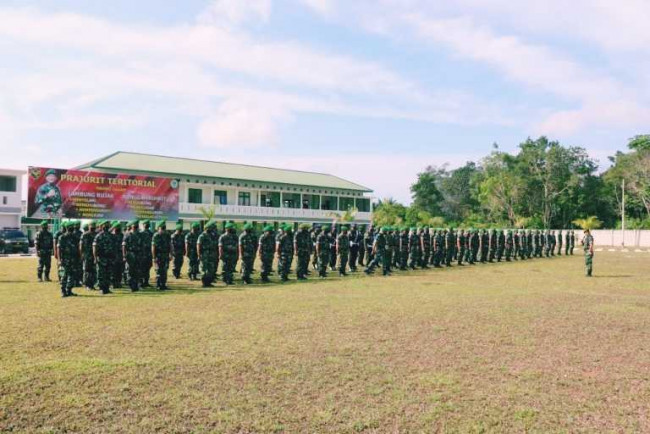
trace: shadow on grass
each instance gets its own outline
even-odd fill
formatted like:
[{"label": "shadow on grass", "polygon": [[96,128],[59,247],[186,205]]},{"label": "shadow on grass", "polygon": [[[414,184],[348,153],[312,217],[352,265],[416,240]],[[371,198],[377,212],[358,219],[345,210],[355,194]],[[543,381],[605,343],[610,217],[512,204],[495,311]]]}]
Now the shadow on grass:
[{"label": "shadow on grass", "polygon": [[634,277],[633,275],[623,274],[613,274],[609,275],[595,275],[591,277],[598,278],[629,278]]}]

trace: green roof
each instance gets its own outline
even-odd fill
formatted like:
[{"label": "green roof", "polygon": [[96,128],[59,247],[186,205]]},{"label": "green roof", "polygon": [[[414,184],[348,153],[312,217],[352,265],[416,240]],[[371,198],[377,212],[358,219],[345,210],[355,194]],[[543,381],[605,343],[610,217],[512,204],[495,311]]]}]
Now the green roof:
[{"label": "green roof", "polygon": [[157,174],[161,176],[192,176],[262,182],[341,189],[365,192],[372,192],[369,188],[363,186],[332,175],[320,173],[229,163],[128,152],[121,151],[79,166],[77,169],[93,169],[117,172],[136,172]]}]

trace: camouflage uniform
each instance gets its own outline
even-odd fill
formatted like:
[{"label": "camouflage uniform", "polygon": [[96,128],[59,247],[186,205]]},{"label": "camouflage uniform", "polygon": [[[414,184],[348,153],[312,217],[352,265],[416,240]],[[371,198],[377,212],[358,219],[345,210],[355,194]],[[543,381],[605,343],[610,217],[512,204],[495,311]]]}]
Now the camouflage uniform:
[{"label": "camouflage uniform", "polygon": [[138,230],[138,221],[132,221],[129,225],[131,230],[126,233],[123,239],[122,244],[123,254],[125,262],[125,270],[127,283],[132,291],[138,291],[140,282],[139,271],[139,263],[138,258],[141,257],[143,246],[141,245],[140,234]]},{"label": "camouflage uniform", "polygon": [[66,232],[60,237],[58,246],[60,262],[62,266],[63,272],[60,282],[62,296],[65,297],[76,295],[71,291],[75,285],[75,267],[78,256],[78,246],[74,232],[74,226],[71,224],[66,224]]},{"label": "camouflage uniform", "polygon": [[505,241],[504,245],[505,249],[505,260],[509,263],[512,259],[512,255],[513,251],[514,243],[513,235],[511,230],[508,230],[506,235],[505,236]]},{"label": "camouflage uniform", "polygon": [[244,226],[244,232],[241,233],[238,241],[240,254],[242,262],[242,279],[244,283],[248,284],[252,283],[251,276],[253,270],[257,248],[257,240],[252,231],[252,225],[248,224]]},{"label": "camouflage uniform", "polygon": [[282,282],[288,281],[290,272],[293,254],[293,237],[291,233],[291,228],[286,225],[276,242],[276,249],[278,257],[278,271]]},{"label": "camouflage uniform", "polygon": [[[77,254],[75,261],[74,270],[74,276],[75,286],[81,286],[82,281],[83,277],[83,267],[81,255]],[[79,246],[82,234],[84,233],[81,230],[81,224],[79,221],[75,221],[75,226],[73,232],[75,236],[75,240],[77,247]]]},{"label": "camouflage uniform", "polygon": [[172,245],[171,242],[171,236],[166,229],[166,225],[163,223],[158,227],[158,231],[152,236],[151,248],[155,249],[155,253],[152,251],[152,257],[155,264],[156,274],[156,287],[160,290],[168,289],[167,284],[167,280],[169,265],[171,258]]},{"label": "camouflage uniform", "polygon": [[294,242],[294,250],[297,257],[297,280],[305,280],[307,275],[312,246],[311,236],[308,230],[308,226],[302,226],[300,230],[296,232],[293,242]]},{"label": "camouflage uniform", "polygon": [[359,259],[359,255],[362,250],[361,247],[363,242],[363,238],[361,234],[358,230],[356,225],[353,225],[351,230],[349,233],[350,246],[349,265],[351,271],[356,273],[357,269],[357,264]]},{"label": "camouflage uniform", "polygon": [[318,257],[318,264],[319,276],[323,278],[327,276],[327,266],[330,260],[330,251],[331,247],[329,237],[325,228],[318,236],[316,240],[316,246]]},{"label": "camouflage uniform", "polygon": [[236,266],[238,259],[238,248],[239,240],[235,232],[234,224],[226,224],[226,232],[220,236],[218,243],[219,253],[222,263],[222,281],[228,285],[234,284],[233,275],[236,270]]},{"label": "camouflage uniform", "polygon": [[382,229],[376,236],[373,245],[374,255],[374,259],[364,271],[367,274],[371,274],[374,270],[379,264],[381,261],[383,270],[383,275],[385,276],[389,275],[390,271],[389,257],[386,254],[386,249],[387,243],[386,232],[387,232],[386,228],[382,228]]},{"label": "camouflage uniform", "polygon": [[114,253],[113,268],[112,275],[112,279],[113,287],[117,289],[122,287],[123,276],[124,272],[124,262],[122,246],[124,236],[122,232],[121,233],[121,228],[118,224],[113,233]]},{"label": "camouflage uniform", "polygon": [[570,245],[571,245],[570,238],[570,231],[567,231],[565,237],[565,255],[567,256],[569,255]]},{"label": "camouflage uniform", "polygon": [[371,263],[374,258],[373,251],[373,245],[375,236],[373,227],[370,227],[364,236],[365,264],[367,267]]},{"label": "camouflage uniform", "polygon": [[313,248],[312,261],[312,268],[317,269],[318,267],[318,260],[319,262],[316,246],[316,241],[318,236],[321,232],[321,229],[318,227],[311,231],[312,250]]},{"label": "camouflage uniform", "polygon": [[50,281],[51,260],[54,244],[54,239],[52,233],[48,231],[47,224],[48,223],[44,222],[41,225],[41,229],[37,234],[35,238],[35,247],[38,258],[37,278],[40,282],[44,276],[46,281]]},{"label": "camouflage uniform", "polygon": [[573,255],[573,251],[575,246],[575,234],[573,230],[571,231],[570,242],[570,255]]},{"label": "camouflage uniform", "polygon": [[219,256],[217,244],[215,240],[215,229],[214,222],[207,224],[204,230],[196,241],[196,247],[201,263],[201,270],[203,273],[201,276],[201,280],[204,288],[211,287],[216,277],[217,269],[217,263]]},{"label": "camouflage uniform", "polygon": [[175,231],[171,238],[172,251],[173,259],[173,266],[172,273],[175,278],[179,279],[180,277],[185,255],[185,236],[182,230],[182,226],[177,226]]},{"label": "camouflage uniform", "polygon": [[185,246],[186,254],[188,258],[189,265],[188,270],[189,280],[197,280],[199,273],[199,264],[197,248],[197,241],[200,234],[199,233],[200,225],[194,223],[191,230],[185,237]]},{"label": "camouflage uniform", "polygon": [[95,237],[93,244],[93,249],[95,257],[97,270],[97,279],[99,287],[103,294],[109,294],[112,275],[112,264],[114,260],[114,251],[113,236],[108,229],[108,222],[104,222],[99,232]]},{"label": "camouflage uniform", "polygon": [[458,265],[463,265],[463,261],[465,257],[466,249],[466,235],[463,229],[460,229],[458,234],[457,241],[457,247],[458,251],[457,262]]},{"label": "camouflage uniform", "polygon": [[60,258],[58,256],[58,244],[61,236],[66,232],[65,228],[62,224],[59,229],[54,235],[54,253],[57,260],[57,278],[61,281],[63,274],[63,269]]},{"label": "camouflage uniform", "polygon": [[415,228],[411,228],[408,239],[408,246],[409,252],[408,256],[409,258],[408,267],[415,270],[419,262],[420,240]]},{"label": "camouflage uniform", "polygon": [[478,260],[478,256],[480,245],[480,240],[478,232],[475,230],[471,230],[470,232],[469,245],[470,251],[470,255],[469,264],[475,264]]},{"label": "camouflage uniform", "polygon": [[261,276],[262,282],[268,282],[270,281],[268,277],[271,274],[275,250],[275,237],[273,233],[273,226],[268,226],[264,228],[264,233],[259,240],[259,254],[261,262]]},{"label": "camouflage uniform", "polygon": [[397,268],[400,266],[402,257],[400,246],[401,244],[401,237],[400,233],[399,228],[395,228],[395,229],[391,235],[392,239],[392,246],[393,244],[391,263],[391,268]]},{"label": "camouflage uniform", "polygon": [[347,231],[347,227],[343,226],[341,229],[341,233],[337,236],[336,247],[337,253],[339,257],[339,275],[343,276],[347,275],[346,270],[349,258],[350,246],[350,240]]},{"label": "camouflage uniform", "polygon": [[83,283],[86,288],[91,289],[95,289],[97,278],[97,271],[93,251],[93,243],[96,236],[95,226],[93,225],[82,235],[80,245],[83,269]]},{"label": "camouflage uniform", "polygon": [[456,242],[456,238],[453,231],[453,227],[447,230],[445,238],[445,265],[450,268],[454,254]]},{"label": "camouflage uniform", "polygon": [[139,275],[141,279],[141,287],[149,287],[150,272],[153,265],[153,261],[151,249],[153,233],[149,228],[149,222],[143,222],[144,230],[140,232],[141,245],[143,246],[142,255],[139,259],[140,260],[139,271]]},{"label": "camouflage uniform", "polygon": [[563,239],[562,232],[563,231],[559,230],[557,236],[557,255],[560,256],[562,255]]},{"label": "camouflage uniform", "polygon": [[328,235],[329,240],[330,244],[330,262],[329,264],[330,270],[334,271],[336,267],[337,261],[336,241],[337,237],[336,228],[332,227],[331,231]]},{"label": "camouflage uniform", "polygon": [[408,264],[409,248],[409,231],[404,227],[401,231],[399,238],[399,243],[396,250],[399,252],[399,258],[400,260],[399,265],[399,269],[403,271],[407,269]]}]

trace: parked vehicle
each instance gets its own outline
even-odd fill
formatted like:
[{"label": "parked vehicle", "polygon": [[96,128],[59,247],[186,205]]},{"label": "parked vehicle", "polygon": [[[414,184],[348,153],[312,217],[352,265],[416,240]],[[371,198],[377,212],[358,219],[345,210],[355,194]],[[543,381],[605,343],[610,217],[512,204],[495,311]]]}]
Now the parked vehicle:
[{"label": "parked vehicle", "polygon": [[6,228],[4,229],[0,229],[0,254],[18,253],[29,254],[29,240],[23,232],[17,229]]}]

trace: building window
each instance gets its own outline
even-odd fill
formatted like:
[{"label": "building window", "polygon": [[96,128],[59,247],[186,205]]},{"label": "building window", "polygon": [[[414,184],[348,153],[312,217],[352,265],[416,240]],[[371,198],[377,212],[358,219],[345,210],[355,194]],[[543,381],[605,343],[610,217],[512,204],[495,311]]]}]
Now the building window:
[{"label": "building window", "polygon": [[7,192],[16,192],[16,182],[17,178],[13,176],[0,176],[0,191]]},{"label": "building window", "polygon": [[221,205],[227,205],[227,192],[225,191],[215,190],[214,193],[214,204]]},{"label": "building window", "polygon": [[340,197],[339,200],[339,210],[342,211],[346,211],[353,207],[354,207],[354,198],[346,197]]},{"label": "building window", "polygon": [[333,196],[323,196],[321,202],[321,209],[324,210],[335,210],[338,208],[338,204],[337,197]]},{"label": "building window", "polygon": [[301,206],[301,196],[300,194],[290,193],[284,193],[282,196],[282,207],[285,208],[300,208]]},{"label": "building window", "polygon": [[249,206],[251,205],[251,201],[250,192],[239,192],[238,199],[238,205],[243,206]]},{"label": "building window", "polygon": [[359,211],[360,212],[370,212],[370,199],[364,198],[359,198],[361,199],[356,199],[356,207]]},{"label": "building window", "polygon": [[320,209],[320,196],[318,195],[303,195],[303,209],[309,209],[316,210]]},{"label": "building window", "polygon": [[268,207],[279,208],[281,200],[280,193],[276,192],[262,192],[260,196],[260,206],[264,207]]},{"label": "building window", "polygon": [[188,202],[190,203],[199,204],[203,203],[202,198],[202,193],[203,193],[202,189],[198,189],[190,188],[188,190]]}]

